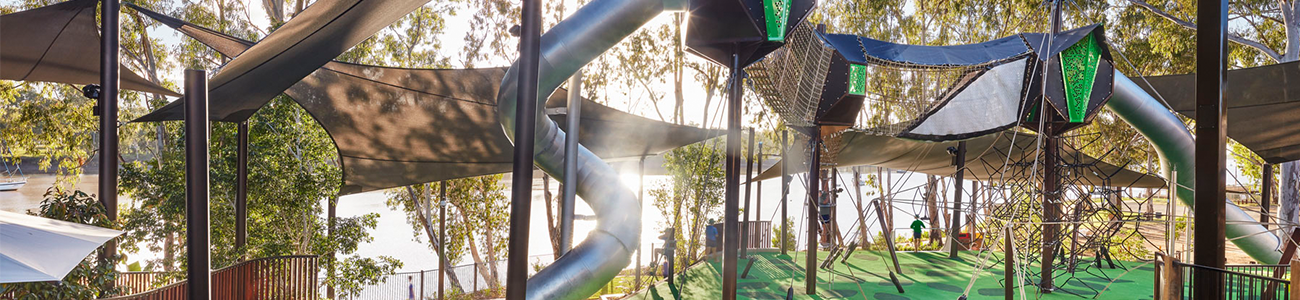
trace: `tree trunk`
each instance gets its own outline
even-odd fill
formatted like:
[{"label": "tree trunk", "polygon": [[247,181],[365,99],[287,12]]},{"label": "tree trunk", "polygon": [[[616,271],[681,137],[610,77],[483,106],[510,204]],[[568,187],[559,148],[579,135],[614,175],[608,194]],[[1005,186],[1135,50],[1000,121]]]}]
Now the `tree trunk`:
[{"label": "tree trunk", "polygon": [[1284,231],[1283,237],[1289,237],[1297,222],[1300,215],[1300,189],[1300,183],[1297,182],[1300,170],[1300,166],[1295,162],[1287,162],[1280,165],[1281,175],[1281,181],[1278,187],[1281,193],[1279,214],[1278,223],[1282,224],[1283,228],[1289,228]]},{"label": "tree trunk", "polygon": [[[559,208],[553,204],[556,202],[549,188],[549,174],[543,173],[543,178],[544,198],[546,205],[547,228],[553,250],[553,255],[554,259],[559,259],[560,255],[560,234],[553,207]],[[563,190],[563,184],[561,184],[559,189]]]},{"label": "tree trunk", "polygon": [[[417,197],[418,193],[410,186],[407,186],[406,189],[411,198],[412,203],[417,205],[414,206],[417,215],[417,219],[422,220],[431,220],[431,216],[424,214],[427,209],[423,209],[418,205],[421,200]],[[431,222],[425,221],[423,227],[434,249],[441,249],[440,241],[435,233]],[[457,275],[450,268],[439,270],[444,273],[449,280],[454,290],[459,291],[463,290]],[[448,258],[439,256],[439,260],[444,263],[441,265],[452,266],[452,264]],[[432,184],[430,184],[428,189],[432,189]],[[438,250],[434,250],[436,255]],[[431,200],[426,203],[432,203]]]},{"label": "tree trunk", "polygon": [[[465,244],[469,245],[471,257],[474,261],[476,267],[472,268],[478,272],[477,276],[481,278],[495,278],[485,267],[484,261],[476,243],[474,241],[474,237],[473,233],[469,233],[467,237],[469,242]],[[467,215],[463,213],[459,214],[466,225],[473,224]],[[466,211],[457,206],[458,211],[464,212]]]},{"label": "tree trunk", "polygon": [[[490,223],[490,219],[485,216],[484,221],[485,225],[489,225],[483,228],[485,240],[485,245],[488,261],[488,269],[491,276],[486,282],[492,287],[500,287],[499,276],[499,271],[497,266],[498,256],[495,247],[495,236],[494,231]],[[485,184],[480,184],[480,193],[484,195],[488,194],[487,188]],[[482,212],[485,214],[488,212]]]},{"label": "tree trunk", "polygon": [[673,19],[674,27],[674,63],[673,67],[674,75],[674,92],[675,106],[673,116],[675,124],[684,125],[684,113],[683,108],[684,104],[683,79],[683,66],[684,62],[683,55],[681,33],[683,12],[674,13]]}]

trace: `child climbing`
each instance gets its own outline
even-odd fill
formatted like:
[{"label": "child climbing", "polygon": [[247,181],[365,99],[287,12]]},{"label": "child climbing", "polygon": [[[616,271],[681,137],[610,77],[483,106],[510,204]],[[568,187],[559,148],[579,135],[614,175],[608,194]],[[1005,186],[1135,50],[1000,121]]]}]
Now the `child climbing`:
[{"label": "child climbing", "polygon": [[911,224],[910,227],[913,231],[913,237],[914,251],[918,251],[920,250],[922,235],[922,230],[926,227],[924,223],[920,218],[919,215],[914,215],[915,219]]}]

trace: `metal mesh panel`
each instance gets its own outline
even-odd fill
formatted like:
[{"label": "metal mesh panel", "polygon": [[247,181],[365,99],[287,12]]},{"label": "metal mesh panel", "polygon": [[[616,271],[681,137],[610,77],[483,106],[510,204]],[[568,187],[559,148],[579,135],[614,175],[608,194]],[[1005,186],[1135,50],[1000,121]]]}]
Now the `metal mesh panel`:
[{"label": "metal mesh panel", "polygon": [[816,112],[831,59],[832,49],[821,42],[809,24],[803,23],[796,27],[788,37],[786,46],[747,68],[751,85],[763,101],[777,113],[788,125],[805,127],[812,126],[816,116]]}]

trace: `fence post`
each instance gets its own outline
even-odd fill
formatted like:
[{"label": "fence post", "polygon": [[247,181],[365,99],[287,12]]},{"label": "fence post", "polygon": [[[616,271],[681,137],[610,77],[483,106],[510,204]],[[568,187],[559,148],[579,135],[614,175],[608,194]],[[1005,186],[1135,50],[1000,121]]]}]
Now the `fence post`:
[{"label": "fence post", "polygon": [[425,271],[421,269],[420,274],[421,283],[420,286],[420,295],[418,299],[425,299]]},{"label": "fence post", "polygon": [[1164,270],[1164,280],[1162,280],[1163,285],[1161,294],[1164,300],[1180,298],[1183,285],[1181,276],[1182,270],[1177,264],[1177,260],[1174,256],[1166,255],[1164,257],[1162,269]]},{"label": "fence post", "polygon": [[1151,293],[1155,300],[1165,300],[1164,294],[1161,290],[1165,285],[1162,281],[1165,277],[1165,256],[1158,252],[1156,252],[1156,262],[1153,263],[1156,265],[1156,278],[1154,278],[1154,284],[1152,284],[1152,289]]},{"label": "fence post", "polygon": [[1300,268],[1300,261],[1294,260],[1289,261],[1291,277],[1290,278],[1289,290],[1288,292],[1290,296],[1289,299],[1300,299],[1300,271],[1296,271]]}]

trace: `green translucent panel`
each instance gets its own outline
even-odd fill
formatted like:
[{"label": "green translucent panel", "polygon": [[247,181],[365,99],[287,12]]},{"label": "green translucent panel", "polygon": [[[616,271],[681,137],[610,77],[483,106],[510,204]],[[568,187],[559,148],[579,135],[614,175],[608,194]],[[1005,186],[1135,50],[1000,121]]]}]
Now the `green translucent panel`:
[{"label": "green translucent panel", "polygon": [[1086,117],[1088,106],[1101,56],[1101,50],[1093,35],[1089,34],[1083,39],[1060,53],[1061,66],[1070,122],[1083,122]]},{"label": "green translucent panel", "polygon": [[769,41],[784,41],[786,35],[786,31],[789,15],[792,0],[764,0],[766,27],[767,37]]},{"label": "green translucent panel", "polygon": [[850,94],[855,95],[865,95],[866,91],[866,67],[862,65],[850,64],[849,81],[849,85],[848,89]]}]

